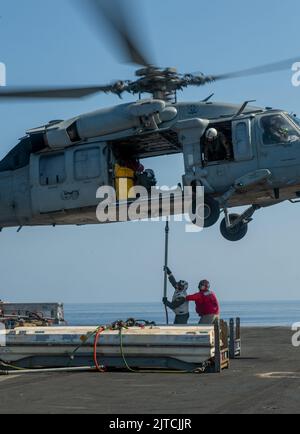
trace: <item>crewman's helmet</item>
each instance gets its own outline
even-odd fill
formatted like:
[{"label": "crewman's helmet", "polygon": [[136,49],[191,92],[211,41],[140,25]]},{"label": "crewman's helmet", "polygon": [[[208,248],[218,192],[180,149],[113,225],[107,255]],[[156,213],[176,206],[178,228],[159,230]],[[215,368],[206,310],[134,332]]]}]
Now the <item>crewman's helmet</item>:
[{"label": "crewman's helmet", "polygon": [[218,132],[215,128],[211,128],[207,130],[206,135],[206,139],[209,141],[214,141],[218,136]]},{"label": "crewman's helmet", "polygon": [[143,172],[146,174],[147,178],[151,179],[155,179],[156,175],[155,177],[155,172],[151,169],[147,169]]},{"label": "crewman's helmet", "polygon": [[199,290],[202,291],[208,291],[210,288],[210,282],[207,280],[202,280],[199,284]]},{"label": "crewman's helmet", "polygon": [[186,291],[187,290],[189,285],[188,282],[187,282],[183,280],[182,280],[180,281],[179,281],[177,286],[178,290],[182,291]]}]

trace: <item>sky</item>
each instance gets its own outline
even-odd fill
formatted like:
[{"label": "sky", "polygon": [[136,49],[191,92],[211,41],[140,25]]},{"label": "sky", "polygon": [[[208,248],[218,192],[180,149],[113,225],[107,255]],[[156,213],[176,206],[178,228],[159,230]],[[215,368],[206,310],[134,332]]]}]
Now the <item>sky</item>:
[{"label": "sky", "polygon": [[[161,301],[163,288],[164,224],[153,222],[84,227],[36,228],[25,228],[18,234],[15,229],[4,230],[0,235],[0,299],[15,301],[62,301],[67,303],[152,302]],[[206,73],[223,73],[299,56],[300,62],[299,33],[300,3],[296,0],[264,2],[258,0],[242,3],[236,0],[184,0],[139,0],[146,23],[142,28],[147,29],[157,64],[161,66],[175,66],[182,72],[202,71]],[[186,234],[184,223],[172,223],[170,238],[170,265],[178,279],[189,280],[191,292],[195,292],[200,279],[208,278],[221,300],[300,300],[299,232],[300,206],[288,203],[258,211],[245,239],[238,243],[230,243],[221,237],[218,225],[199,234]],[[103,27],[98,34],[75,5],[77,0],[0,0],[0,61],[7,65],[7,84],[11,86],[34,85],[90,85],[108,83],[115,79],[133,79],[134,67],[117,63]],[[99,108],[118,104],[119,100],[114,95],[98,95],[92,98],[76,101],[0,102],[0,157],[4,157],[26,130],[46,123],[52,119],[64,119]],[[291,85],[292,71],[287,71],[265,76],[244,78],[211,85],[206,88],[186,90],[180,97],[181,101],[198,101],[215,91],[215,100],[241,103],[245,100],[257,100],[256,105],[282,108],[295,113],[300,113],[300,89]],[[150,167],[155,169],[160,184],[174,185],[181,181],[183,170],[182,155],[146,161]],[[125,101],[133,101],[133,97],[125,97]]]}]

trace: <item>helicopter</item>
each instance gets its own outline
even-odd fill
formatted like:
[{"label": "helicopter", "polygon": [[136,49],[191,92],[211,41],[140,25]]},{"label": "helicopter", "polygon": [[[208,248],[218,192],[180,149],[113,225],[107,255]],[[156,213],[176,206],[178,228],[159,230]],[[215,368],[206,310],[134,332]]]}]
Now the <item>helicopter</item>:
[{"label": "helicopter", "polygon": [[[0,100],[11,99],[70,99],[83,98],[100,93],[113,94],[121,98],[124,93],[138,97],[134,102],[129,102],[83,114],[68,120],[54,120],[43,126],[28,130],[25,135],[0,163],[0,228],[35,226],[78,225],[97,224],[96,210],[99,203],[96,194],[99,187],[107,185],[115,188],[118,177],[115,167],[134,174],[126,175],[133,185],[146,181],[147,188],[155,186],[155,174],[150,170],[138,169],[140,160],[177,154],[183,156],[185,171],[179,188],[192,187],[195,195],[198,187],[204,188],[204,227],[209,228],[218,223],[220,216],[224,213],[220,228],[222,236],[231,242],[241,241],[247,234],[249,225],[258,210],[290,200],[293,204],[300,200],[300,121],[294,116],[285,111],[252,106],[253,100],[238,104],[212,102],[213,95],[198,102],[178,102],[178,93],[189,87],[199,87],[219,81],[269,73],[289,69],[298,58],[292,59],[226,74],[212,75],[197,73],[181,74],[174,68],[158,68],[151,59],[145,45],[134,31],[134,26],[128,4],[114,0],[90,0],[83,3],[100,29],[100,19],[105,22],[122,56],[122,60],[139,66],[134,80],[119,81],[103,86],[43,88],[0,88]],[[206,141],[211,131],[226,141],[227,152],[213,152]],[[230,208],[247,207],[241,214],[230,213]],[[130,198],[117,197],[117,202],[130,203]],[[193,211],[197,216],[198,210],[193,205]]]}]

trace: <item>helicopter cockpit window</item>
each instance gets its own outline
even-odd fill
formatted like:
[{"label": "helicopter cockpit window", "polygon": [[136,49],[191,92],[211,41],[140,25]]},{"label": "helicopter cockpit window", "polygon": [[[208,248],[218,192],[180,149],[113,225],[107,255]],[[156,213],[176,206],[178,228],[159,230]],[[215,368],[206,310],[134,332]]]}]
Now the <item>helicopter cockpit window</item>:
[{"label": "helicopter cockpit window", "polygon": [[65,154],[61,153],[63,154],[59,154],[48,156],[42,156],[40,159],[40,184],[43,186],[51,186],[61,184],[65,181],[66,177],[65,164]]},{"label": "helicopter cockpit window", "polygon": [[263,144],[266,145],[287,144],[291,143],[300,142],[300,132],[292,122],[282,115],[278,114],[272,115],[265,116],[261,118],[261,127],[263,131]]}]

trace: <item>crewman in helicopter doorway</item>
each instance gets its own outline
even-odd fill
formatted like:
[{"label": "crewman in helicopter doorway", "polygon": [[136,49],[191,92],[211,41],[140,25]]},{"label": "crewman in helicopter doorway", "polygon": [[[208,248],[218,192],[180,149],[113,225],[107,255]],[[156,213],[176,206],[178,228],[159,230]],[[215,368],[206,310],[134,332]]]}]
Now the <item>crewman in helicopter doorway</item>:
[{"label": "crewman in helicopter doorway", "polygon": [[169,280],[171,284],[174,288],[175,292],[171,303],[167,298],[163,298],[163,303],[170,309],[175,313],[175,318],[174,325],[185,325],[188,323],[190,315],[189,314],[189,303],[190,302],[186,301],[187,295],[188,286],[189,286],[188,282],[181,280],[178,283],[169,267],[165,267],[164,270],[168,275]]}]

